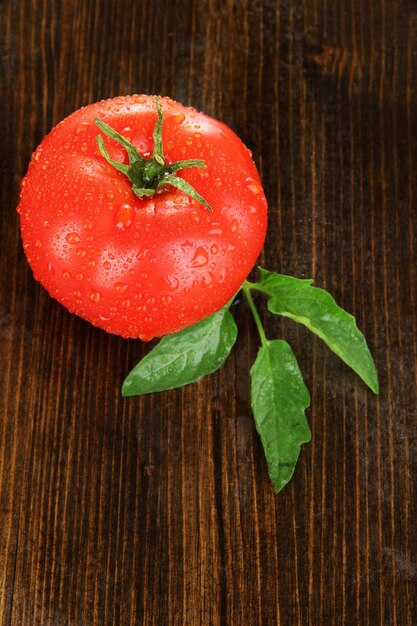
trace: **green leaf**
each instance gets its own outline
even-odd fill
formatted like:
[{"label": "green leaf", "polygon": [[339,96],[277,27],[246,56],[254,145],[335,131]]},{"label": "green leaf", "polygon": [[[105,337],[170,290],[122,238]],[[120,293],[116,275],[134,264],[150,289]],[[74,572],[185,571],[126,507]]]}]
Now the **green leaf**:
[{"label": "green leaf", "polygon": [[268,472],[276,493],[280,491],[292,477],[299,454],[301,444],[310,441],[311,435],[308,423],[305,416],[305,409],[310,405],[310,397],[295,357],[289,344],[282,340],[267,340],[259,350],[256,360],[251,369],[251,403],[257,429],[262,442],[268,466]]},{"label": "green leaf", "polygon": [[140,395],[180,387],[194,382],[203,377],[217,370],[224,362],[228,356],[236,340],[237,334],[237,328],[233,317],[229,311],[230,302],[218,312],[191,326],[172,335],[165,336],[138,364],[129,374],[123,383],[122,392],[124,396]]},{"label": "green leaf", "polygon": [[337,305],[332,296],[323,289],[312,287],[312,280],[304,280],[274,273],[260,268],[260,280],[256,283],[251,283],[251,287],[259,290],[271,297],[267,304],[270,312],[288,317],[305,326],[317,335],[349,366],[359,375],[375,394],[379,393],[378,377],[375,364],[364,337],[357,327],[355,318]]}]

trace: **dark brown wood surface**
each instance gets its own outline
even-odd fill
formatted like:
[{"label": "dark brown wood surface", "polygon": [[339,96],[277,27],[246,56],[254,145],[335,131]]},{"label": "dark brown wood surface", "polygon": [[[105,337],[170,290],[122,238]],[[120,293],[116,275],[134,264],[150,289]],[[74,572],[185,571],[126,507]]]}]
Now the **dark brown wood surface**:
[{"label": "dark brown wood surface", "polygon": [[[154,0],[1,1],[0,94],[1,295],[0,328],[0,624],[18,626],[162,625],[405,626],[417,624],[416,487],[417,456],[416,347],[417,72],[417,3],[413,0]],[[240,335],[232,356],[219,372],[193,386],[143,398],[121,399],[120,385],[127,372],[149,348],[145,344],[108,335],[66,312],[34,281],[21,248],[16,207],[20,180],[36,145],[55,123],[83,104],[126,93],[158,93],[192,105],[228,123],[253,151],[268,196],[270,223],[262,264],[270,269],[316,280],[316,284],[330,290],[342,306],[355,313],[377,360],[382,392],[378,399],[317,340],[291,322],[264,317],[269,334],[291,341],[313,399],[308,415],[313,434],[312,444],[304,446],[293,481],[280,495],[274,495],[250,411],[248,370],[256,355],[259,340],[243,302],[236,309]]]}]

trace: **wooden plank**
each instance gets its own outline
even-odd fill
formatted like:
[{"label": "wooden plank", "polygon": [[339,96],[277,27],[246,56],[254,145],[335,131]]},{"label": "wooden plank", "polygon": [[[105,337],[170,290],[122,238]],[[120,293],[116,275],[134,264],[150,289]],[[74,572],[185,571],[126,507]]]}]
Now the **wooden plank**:
[{"label": "wooden plank", "polygon": [[[4,0],[1,13],[0,186],[1,203],[0,328],[2,359],[0,382],[0,623],[14,626],[101,625],[316,625],[320,624],[410,626],[417,621],[416,501],[417,439],[416,261],[417,127],[417,12],[412,0],[298,0],[159,2],[75,0],[60,3]],[[330,290],[341,305],[355,314],[377,359],[382,392],[377,400],[320,342],[289,322],[262,315],[270,337],[285,337],[292,343],[313,399],[308,415],[313,433],[312,443],[304,447],[294,478],[281,494],[274,496],[250,411],[248,373],[259,342],[244,303],[235,307],[240,336],[232,356],[218,373],[192,386],[142,398],[121,399],[120,384],[128,371],[149,349],[145,344],[110,336],[63,310],[33,279],[20,245],[16,207],[20,180],[36,145],[54,124],[81,105],[106,97],[135,92],[167,94],[227,122],[254,152],[269,202],[269,230],[261,263],[270,269],[316,280],[316,284]]]}]

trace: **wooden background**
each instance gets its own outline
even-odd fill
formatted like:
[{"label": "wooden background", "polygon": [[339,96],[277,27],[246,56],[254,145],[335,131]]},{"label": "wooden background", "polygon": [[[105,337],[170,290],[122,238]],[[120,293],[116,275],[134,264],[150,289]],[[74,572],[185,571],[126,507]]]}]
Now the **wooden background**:
[{"label": "wooden background", "polygon": [[[417,51],[417,3],[413,0],[108,0],[1,0],[0,96],[1,292],[0,333],[0,624],[16,626],[164,625],[403,626],[417,624],[416,489],[417,452],[416,351]],[[264,317],[269,334],[291,341],[313,398],[308,415],[314,440],[304,448],[293,481],[279,496],[274,496],[250,412],[248,373],[259,343],[247,308],[241,303],[236,310],[240,333],[235,351],[221,371],[191,387],[142,398],[121,399],[120,386],[126,373],[148,349],[147,345],[110,336],[66,312],[34,282],[20,245],[16,207],[20,180],[35,147],[52,126],[81,105],[106,97],[137,92],[167,95],[228,122],[254,152],[270,205],[270,225],[262,262],[270,269],[316,279],[316,284],[330,290],[342,306],[355,313],[377,360],[382,392],[378,399],[318,341],[292,323]]]}]

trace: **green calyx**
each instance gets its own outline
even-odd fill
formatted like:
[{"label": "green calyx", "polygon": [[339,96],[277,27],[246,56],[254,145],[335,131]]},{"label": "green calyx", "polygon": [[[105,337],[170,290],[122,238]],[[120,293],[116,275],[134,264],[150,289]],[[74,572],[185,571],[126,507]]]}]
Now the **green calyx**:
[{"label": "green calyx", "polygon": [[97,141],[100,152],[107,162],[130,179],[132,183],[132,190],[138,198],[152,197],[155,193],[159,192],[167,185],[174,186],[202,204],[210,211],[212,210],[207,201],[186,181],[175,174],[180,170],[191,167],[206,168],[205,160],[194,159],[177,161],[171,164],[166,164],[163,150],[162,139],[163,112],[158,97],[155,97],[158,116],[153,133],[154,145],[152,156],[148,159],[143,158],[128,140],[111,127],[96,117],[94,122],[106,136],[116,141],[124,147],[128,155],[129,164],[123,164],[111,158],[105,146],[102,135],[97,136]]}]

